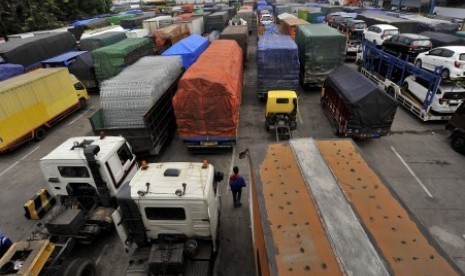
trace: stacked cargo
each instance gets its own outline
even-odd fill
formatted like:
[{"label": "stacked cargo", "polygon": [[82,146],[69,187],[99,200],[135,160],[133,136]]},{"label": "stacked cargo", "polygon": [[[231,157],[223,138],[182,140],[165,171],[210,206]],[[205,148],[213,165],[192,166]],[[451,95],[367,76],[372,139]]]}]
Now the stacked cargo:
[{"label": "stacked cargo", "polygon": [[188,69],[208,47],[209,43],[208,39],[202,36],[195,34],[181,40],[175,44],[163,53],[162,56],[181,56],[184,69]]},{"label": "stacked cargo", "polygon": [[213,13],[207,16],[207,19],[204,25],[205,28],[205,32],[210,33],[215,30],[221,32],[225,27],[228,23],[229,17],[229,15],[227,11],[221,11]]},{"label": "stacked cargo", "polygon": [[300,80],[303,85],[321,85],[328,74],[344,63],[346,52],[346,39],[341,33],[325,24],[307,24],[298,26],[295,41],[298,47],[300,60]]},{"label": "stacked cargo", "polygon": [[236,9],[233,7],[224,7],[219,11],[227,11],[228,13],[228,20],[233,18],[236,14]]},{"label": "stacked cargo", "polygon": [[308,21],[310,23],[323,23],[323,22],[325,18],[324,14],[321,12],[315,11],[311,11],[309,12],[308,12],[306,21]]},{"label": "stacked cargo", "polygon": [[252,30],[253,24],[252,22],[253,18],[253,10],[248,8],[246,6],[242,8],[237,12],[236,17],[240,18],[246,21],[249,33],[250,33],[254,30]]},{"label": "stacked cargo", "polygon": [[176,90],[177,81],[183,72],[180,57],[157,57],[145,57],[129,67],[116,77],[103,83],[101,88],[100,97],[101,109],[93,115],[90,119],[94,133],[97,134],[101,131],[105,131],[109,135],[123,135],[131,144],[135,153],[152,154],[158,154],[164,144],[172,138],[176,127],[172,104],[172,99]]},{"label": "stacked cargo", "polygon": [[287,6],[276,6],[275,9],[275,16],[277,16],[284,13],[291,13],[291,7]]},{"label": "stacked cargo", "polygon": [[100,102],[103,113],[104,124],[109,128],[118,127],[139,127],[144,126],[143,116],[148,110],[174,82],[178,79],[182,72],[181,58],[177,57],[164,57],[155,56],[142,58],[137,62],[130,66],[119,75],[109,80],[102,83],[100,95]]},{"label": "stacked cargo", "polygon": [[97,36],[102,34],[111,32],[126,33],[126,31],[120,26],[107,26],[105,27],[86,31],[82,34],[80,39],[82,40],[90,37]]},{"label": "stacked cargo", "polygon": [[189,148],[206,147],[233,147],[236,141],[239,121],[239,109],[241,101],[242,87],[242,51],[236,42],[227,40],[215,40],[199,58],[185,73],[179,82],[177,91],[173,101],[174,109],[179,136]]},{"label": "stacked cargo", "polygon": [[9,41],[0,45],[0,60],[4,63],[20,64],[25,67],[26,71],[41,67],[40,61],[44,60],[72,50],[76,50],[76,42],[72,34],[68,32],[62,32],[60,33],[56,33]]},{"label": "stacked cargo", "polygon": [[247,26],[228,26],[221,32],[220,37],[220,39],[226,39],[235,40],[241,48],[243,53],[243,62],[245,63],[247,59],[247,48],[248,34],[248,30]]},{"label": "stacked cargo", "polygon": [[180,26],[188,29],[190,34],[195,34],[202,35],[204,32],[204,17],[202,16],[193,16],[190,14],[191,16],[185,17],[181,17],[181,19],[179,25],[182,25]]},{"label": "stacked cargo", "polygon": [[429,38],[432,44],[433,48],[445,46],[465,46],[465,39],[459,37],[455,35],[445,33],[437,32],[425,31],[427,32],[423,32],[419,33],[420,35],[425,36]]},{"label": "stacked cargo", "polygon": [[383,14],[375,13],[371,13],[365,12],[357,15],[356,19],[364,20],[368,26],[379,24],[387,24],[392,25],[398,28],[400,33],[416,33],[417,29],[418,22],[401,18],[390,16]]},{"label": "stacked cargo", "polygon": [[127,38],[125,33],[123,32],[107,32],[101,34],[85,38],[80,41],[80,49],[83,51],[92,51],[102,47],[108,46],[114,44],[123,40]]},{"label": "stacked cargo", "polygon": [[98,81],[101,82],[117,75],[126,67],[136,62],[141,57],[149,55],[153,55],[153,45],[150,39],[144,38],[136,38],[132,39],[126,39],[112,45],[97,49],[92,52],[94,63],[95,73]]},{"label": "stacked cargo", "polygon": [[104,26],[108,26],[111,24],[104,18],[92,18],[94,19],[89,19],[85,20],[77,21],[71,24],[72,28],[71,28],[67,31],[69,31],[73,34],[76,40],[80,40],[81,39],[81,35],[87,30],[91,30],[106,27]]},{"label": "stacked cargo", "polygon": [[151,34],[157,29],[165,27],[169,25],[173,24],[173,18],[170,16],[159,16],[151,19],[143,20],[142,25],[143,23],[143,28],[148,30],[149,34]]},{"label": "stacked cargo", "polygon": [[143,14],[135,17],[124,19],[121,20],[121,26],[126,29],[142,28],[142,23],[143,21],[148,19],[153,18],[156,16],[155,12],[144,12]]},{"label": "stacked cargo", "polygon": [[298,19],[289,17],[281,20],[279,21],[281,22],[284,34],[290,35],[289,36],[293,39],[295,39],[296,35],[296,30],[298,25],[307,25],[310,23],[305,20],[297,18]]},{"label": "stacked cargo", "polygon": [[299,57],[297,45],[288,35],[274,35],[268,36],[266,35],[259,37],[257,49],[257,90],[259,98],[266,98],[267,92],[271,90],[291,90],[298,91],[299,87]]}]

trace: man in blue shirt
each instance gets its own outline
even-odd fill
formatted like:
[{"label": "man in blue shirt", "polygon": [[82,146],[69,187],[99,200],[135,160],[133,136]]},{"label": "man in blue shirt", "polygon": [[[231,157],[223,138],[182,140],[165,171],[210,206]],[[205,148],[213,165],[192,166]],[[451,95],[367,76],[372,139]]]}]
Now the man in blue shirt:
[{"label": "man in blue shirt", "polygon": [[13,242],[12,242],[10,238],[3,236],[4,235],[0,233],[0,258],[4,257],[3,256],[8,250],[11,246]]},{"label": "man in blue shirt", "polygon": [[240,203],[242,188],[247,186],[246,185],[243,177],[239,175],[239,169],[236,165],[233,169],[233,174],[231,174],[229,179],[229,183],[233,197],[233,204],[234,208],[239,207],[243,204]]}]

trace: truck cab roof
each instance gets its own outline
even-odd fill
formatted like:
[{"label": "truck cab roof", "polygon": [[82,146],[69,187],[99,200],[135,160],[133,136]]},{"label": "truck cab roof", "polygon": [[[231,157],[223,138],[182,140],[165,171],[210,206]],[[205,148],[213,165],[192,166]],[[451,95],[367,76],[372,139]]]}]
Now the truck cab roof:
[{"label": "truck cab roof", "polygon": [[[186,184],[185,194],[181,197],[192,199],[205,199],[213,186],[208,184],[212,182],[214,171],[213,165],[209,165],[203,169],[203,164],[198,162],[171,162],[169,163],[152,163],[148,165],[146,169],[140,169],[132,179],[129,185],[131,186],[131,197],[137,199],[176,199],[182,196],[177,194],[183,190],[183,183]],[[147,183],[151,184],[147,188]]]},{"label": "truck cab roof", "polygon": [[100,148],[100,152],[94,157],[98,160],[107,160],[111,154],[113,154],[124,144],[126,140],[122,137],[118,136],[106,136],[102,139],[98,136],[83,136],[79,137],[73,137],[67,140],[57,147],[52,151],[41,159],[41,161],[52,160],[68,160],[85,159],[83,151],[84,148],[89,145],[98,145]]}]

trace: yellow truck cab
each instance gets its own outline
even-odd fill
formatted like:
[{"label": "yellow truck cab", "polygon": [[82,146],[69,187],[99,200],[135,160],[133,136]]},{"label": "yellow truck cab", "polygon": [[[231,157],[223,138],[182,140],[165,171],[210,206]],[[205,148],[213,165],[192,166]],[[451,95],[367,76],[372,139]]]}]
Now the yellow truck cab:
[{"label": "yellow truck cab", "polygon": [[46,129],[50,128],[74,112],[87,106],[86,102],[89,98],[87,91],[83,84],[68,72],[68,68],[43,68],[26,73],[4,81],[0,87],[0,153],[9,151],[28,141],[33,140],[39,141],[44,139],[46,135]]},{"label": "yellow truck cab", "polygon": [[267,95],[267,99],[265,117],[265,127],[267,131],[270,131],[273,127],[276,132],[276,136],[278,141],[282,139],[287,139],[291,138],[291,131],[297,128],[298,102],[298,97],[296,92],[291,90],[277,90],[275,91],[268,91]]}]

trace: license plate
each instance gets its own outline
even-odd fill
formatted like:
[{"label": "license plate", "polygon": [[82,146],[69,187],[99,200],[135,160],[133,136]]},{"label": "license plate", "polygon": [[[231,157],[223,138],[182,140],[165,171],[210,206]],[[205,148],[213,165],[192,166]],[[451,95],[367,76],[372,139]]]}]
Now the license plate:
[{"label": "license plate", "polygon": [[216,146],[218,143],[215,141],[204,141],[206,142],[201,142],[202,147],[203,146],[208,146],[206,147],[212,146]]}]

